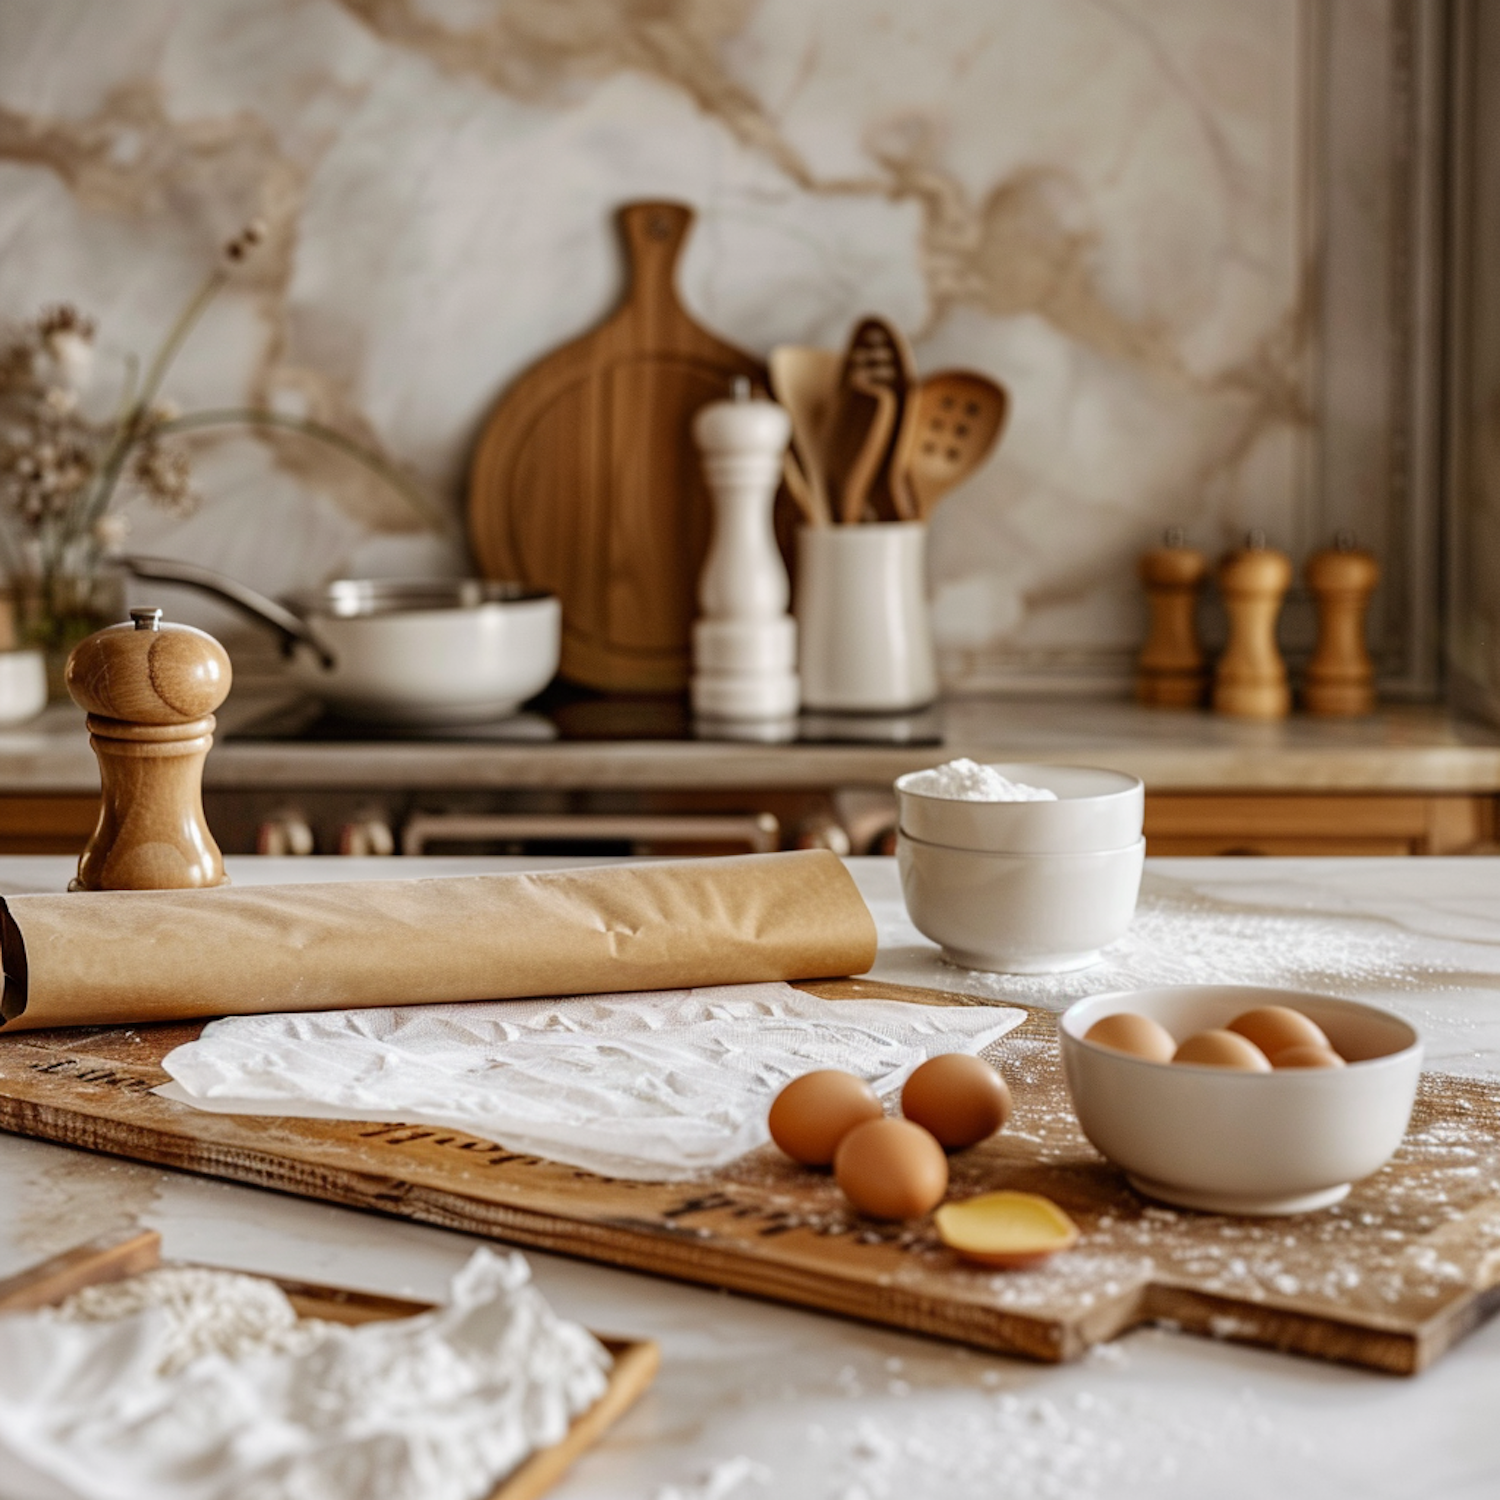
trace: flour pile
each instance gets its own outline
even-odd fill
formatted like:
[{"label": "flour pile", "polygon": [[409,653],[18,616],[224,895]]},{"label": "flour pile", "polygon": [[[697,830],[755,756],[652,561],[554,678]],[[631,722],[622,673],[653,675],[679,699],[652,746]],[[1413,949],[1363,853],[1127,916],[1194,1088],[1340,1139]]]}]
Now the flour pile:
[{"label": "flour pile", "polygon": [[532,1285],[523,1258],[480,1250],[453,1280],[449,1305],[425,1315],[353,1326],[310,1321],[300,1324],[280,1288],[255,1278],[202,1270],[168,1269],[80,1294],[56,1311],[0,1318],[0,1494],[11,1500],[380,1500],[477,1500],[536,1449],[560,1441],[574,1419],[605,1391],[610,1355],[583,1328],[558,1318]]},{"label": "flour pile", "polygon": [[908,791],[945,799],[984,802],[1029,802],[1058,800],[1053,791],[1010,780],[996,766],[978,763],[968,758],[960,758],[941,766],[909,775],[901,784]]},{"label": "flour pile", "polygon": [[115,1322],[158,1307],[166,1320],[155,1345],[159,1359],[154,1373],[170,1376],[206,1354],[217,1353],[233,1360],[254,1353],[304,1354],[322,1339],[331,1325],[319,1320],[300,1320],[290,1301],[274,1282],[257,1277],[196,1267],[173,1267],[122,1280],[89,1286],[61,1304],[56,1315],[65,1321],[91,1324]]},{"label": "flour pile", "polygon": [[826,1001],[779,983],[654,993],[236,1017],[214,1022],[194,1041],[169,1053],[162,1064],[173,1080],[157,1093],[214,1112],[436,1125],[474,1134],[509,1148],[614,1177],[666,1181],[721,1167],[767,1141],[766,1114],[775,1095],[791,1079],[816,1068],[837,1067],[856,1073],[883,1094],[898,1088],[919,1063],[938,1053],[981,1050],[1023,1021],[1025,1013],[1010,1007],[933,1006],[891,1001]]}]

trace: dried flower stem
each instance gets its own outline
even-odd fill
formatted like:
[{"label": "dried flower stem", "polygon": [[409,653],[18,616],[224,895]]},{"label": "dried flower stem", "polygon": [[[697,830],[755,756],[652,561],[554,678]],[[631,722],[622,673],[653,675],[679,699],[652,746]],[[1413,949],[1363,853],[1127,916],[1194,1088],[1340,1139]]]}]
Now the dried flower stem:
[{"label": "dried flower stem", "polygon": [[216,267],[205,279],[175,320],[148,368],[138,396],[131,410],[138,419],[148,411],[178,351],[208,306],[229,278],[223,267]]},{"label": "dried flower stem", "polygon": [[216,267],[206,277],[178,315],[153,357],[137,392],[118,422],[95,482],[85,494],[79,531],[87,536],[94,524],[107,510],[130,452],[140,438],[153,401],[180,348],[208,306],[228,279],[223,267]]},{"label": "dried flower stem", "polygon": [[332,427],[308,418],[249,408],[225,408],[179,416],[158,397],[179,352],[216,295],[267,234],[266,226],[252,219],[224,246],[222,258],[182,307],[144,368],[134,356],[127,357],[120,395],[108,421],[94,421],[78,406],[92,353],[93,323],[69,305],[47,309],[12,342],[0,342],[0,499],[18,515],[25,530],[23,545],[17,549],[7,527],[0,527],[0,559],[12,580],[30,576],[48,650],[61,653],[71,642],[68,632],[85,624],[95,572],[108,546],[106,516],[122,484],[132,484],[161,506],[186,509],[195,501],[185,446],[163,443],[163,438],[226,425],[289,431],[319,441],[365,467],[404,499],[425,525],[452,536],[455,521],[394,463]]},{"label": "dried flower stem", "polygon": [[312,419],[256,408],[225,408],[191,413],[162,422],[156,430],[163,434],[182,433],[213,426],[234,425],[272,428],[295,432],[322,442],[355,460],[387,482],[406,500],[423,520],[441,532],[451,531],[453,523],[449,517],[430,503],[423,491],[398,468],[364,446],[350,439],[335,429]]}]

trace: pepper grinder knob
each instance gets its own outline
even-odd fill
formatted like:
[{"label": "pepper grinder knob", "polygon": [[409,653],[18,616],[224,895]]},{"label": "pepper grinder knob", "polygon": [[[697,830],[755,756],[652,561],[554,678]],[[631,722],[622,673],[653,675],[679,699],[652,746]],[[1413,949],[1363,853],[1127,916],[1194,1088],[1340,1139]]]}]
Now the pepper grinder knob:
[{"label": "pepper grinder knob", "polygon": [[74,647],[64,677],[71,697],[86,711],[90,742],[99,761],[102,797],[99,821],[79,862],[72,890],[179,889],[217,886],[227,882],[220,852],[207,826],[202,805],[202,772],[215,724],[213,713],[226,698],[233,678],[229,657],[219,642],[203,631],[163,620],[160,608],[132,608],[130,621],[101,629]]},{"label": "pepper grinder knob", "polygon": [[1229,621],[1229,639],[1214,676],[1213,708],[1221,714],[1252,719],[1279,719],[1289,714],[1291,701],[1286,668],[1275,638],[1281,605],[1292,578],[1292,564],[1286,554],[1266,546],[1263,533],[1251,532],[1244,547],[1227,555],[1220,564],[1218,579]]}]

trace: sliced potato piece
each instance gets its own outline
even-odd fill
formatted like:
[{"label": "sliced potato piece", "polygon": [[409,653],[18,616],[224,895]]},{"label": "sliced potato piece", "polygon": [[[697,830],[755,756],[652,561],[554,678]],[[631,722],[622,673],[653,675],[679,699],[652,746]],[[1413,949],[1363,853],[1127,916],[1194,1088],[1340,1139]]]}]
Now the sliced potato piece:
[{"label": "sliced potato piece", "polygon": [[983,1265],[1011,1269],[1032,1265],[1059,1251],[1068,1249],[1079,1239],[1079,1228],[1059,1206],[1046,1197],[1026,1192],[1005,1190],[988,1193],[966,1200],[943,1204],[934,1214],[935,1225],[943,1242],[964,1258]]}]

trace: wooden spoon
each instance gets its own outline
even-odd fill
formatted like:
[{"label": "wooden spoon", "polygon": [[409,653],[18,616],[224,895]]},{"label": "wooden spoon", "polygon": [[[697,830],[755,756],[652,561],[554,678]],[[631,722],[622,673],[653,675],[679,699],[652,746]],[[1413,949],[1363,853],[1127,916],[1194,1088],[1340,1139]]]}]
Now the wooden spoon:
[{"label": "wooden spoon", "polygon": [[823,443],[824,465],[830,494],[834,498],[838,520],[847,525],[863,520],[870,492],[887,451],[895,423],[896,402],[889,388],[869,385],[861,376],[855,375],[841,386]]},{"label": "wooden spoon", "polygon": [[927,520],[941,497],[972,474],[986,459],[1004,427],[1010,403],[1005,389],[986,376],[966,371],[946,371],[933,375],[921,383],[916,392],[909,432],[901,434],[906,451],[898,451],[893,459],[897,494],[904,494],[909,518]]},{"label": "wooden spoon", "polygon": [[796,346],[780,346],[772,350],[768,361],[772,393],[792,418],[793,446],[806,484],[805,489],[814,524],[829,524],[833,518],[823,454],[823,434],[838,388],[841,366],[840,357],[832,351]]}]

